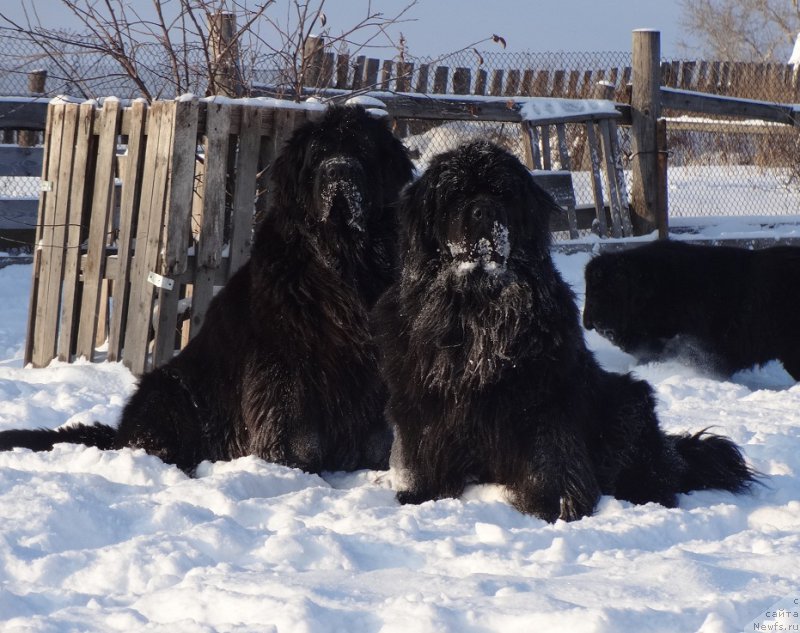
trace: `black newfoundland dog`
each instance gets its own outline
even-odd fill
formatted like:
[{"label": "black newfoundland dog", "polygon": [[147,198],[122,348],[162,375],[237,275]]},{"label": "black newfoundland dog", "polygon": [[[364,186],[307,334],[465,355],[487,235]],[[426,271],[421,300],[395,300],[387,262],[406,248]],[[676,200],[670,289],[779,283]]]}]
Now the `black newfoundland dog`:
[{"label": "black newfoundland dog", "polygon": [[385,391],[379,376],[377,350],[369,331],[369,310],[395,275],[397,225],[394,206],[401,188],[412,177],[412,165],[403,146],[384,124],[357,107],[330,108],[321,120],[296,129],[273,169],[274,204],[257,230],[250,261],[236,273],[214,299],[200,332],[171,362],[143,376],[136,392],[125,407],[117,430],[101,424],[55,430],[0,432],[0,449],[22,446],[45,451],[57,442],[85,443],[105,448],[140,447],[189,473],[203,460],[225,460],[252,454],[271,461],[312,471],[387,467],[392,434],[384,418]]},{"label": "black newfoundland dog", "polygon": [[391,462],[402,475],[398,500],[405,504],[460,495],[468,482],[493,482],[506,485],[515,508],[549,521],[577,519],[592,513],[601,493],[639,503],[653,501],[675,507],[677,493],[710,487],[738,492],[747,489],[754,477],[734,444],[723,437],[705,434],[673,436],[660,431],[649,384],[631,377],[603,371],[585,346],[573,294],[556,270],[550,256],[549,216],[557,207],[514,156],[488,142],[474,142],[436,157],[422,177],[407,188],[400,207],[402,274],[377,303],[374,313],[389,392],[388,415],[396,430]]},{"label": "black newfoundland dog", "polygon": [[800,247],[780,246],[754,251],[733,247],[693,245],[672,241],[659,241],[625,251],[600,255],[591,260],[585,269],[586,297],[583,319],[586,329],[593,329],[642,362],[675,357],[712,373],[724,375],[775,359],[780,360],[796,381],[800,379],[800,300],[796,291],[800,277]]}]

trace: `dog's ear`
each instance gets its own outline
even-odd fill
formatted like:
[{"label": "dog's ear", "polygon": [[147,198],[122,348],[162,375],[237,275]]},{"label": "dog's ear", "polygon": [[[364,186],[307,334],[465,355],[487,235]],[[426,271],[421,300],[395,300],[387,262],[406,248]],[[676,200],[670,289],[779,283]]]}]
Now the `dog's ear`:
[{"label": "dog's ear", "polygon": [[302,184],[300,180],[302,170],[308,158],[307,154],[310,149],[311,133],[308,126],[302,126],[295,130],[288,140],[284,143],[283,148],[271,167],[270,176],[274,205],[278,208],[289,210],[297,206],[300,202]]},{"label": "dog's ear", "polygon": [[401,201],[401,222],[416,234],[430,234],[435,230],[434,221],[438,209],[437,188],[442,169],[439,163],[432,163],[420,177],[405,187]]},{"label": "dog's ear", "polygon": [[434,222],[438,206],[436,195],[436,187],[441,168],[435,163],[430,165],[422,175],[404,188],[398,203],[398,218],[401,229],[402,243],[402,250],[424,251],[428,255],[436,251],[436,230]]}]

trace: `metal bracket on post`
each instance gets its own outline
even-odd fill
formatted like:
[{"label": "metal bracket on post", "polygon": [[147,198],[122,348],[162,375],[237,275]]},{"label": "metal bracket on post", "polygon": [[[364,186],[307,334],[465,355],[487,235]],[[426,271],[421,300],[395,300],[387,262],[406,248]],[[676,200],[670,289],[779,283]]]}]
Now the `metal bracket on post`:
[{"label": "metal bracket on post", "polygon": [[165,289],[169,291],[173,290],[174,286],[174,280],[152,271],[148,273],[147,281],[151,284],[161,289]]}]

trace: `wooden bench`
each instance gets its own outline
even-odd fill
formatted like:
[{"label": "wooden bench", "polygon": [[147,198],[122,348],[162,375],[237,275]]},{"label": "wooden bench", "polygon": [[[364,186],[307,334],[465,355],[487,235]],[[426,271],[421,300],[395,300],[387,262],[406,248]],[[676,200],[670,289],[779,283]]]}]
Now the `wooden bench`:
[{"label": "wooden bench", "polygon": [[[528,167],[532,170],[537,183],[550,193],[564,210],[564,217],[553,219],[551,226],[554,231],[567,231],[571,239],[577,238],[580,230],[595,229],[601,237],[625,237],[633,235],[626,183],[617,138],[616,120],[622,115],[606,110],[595,112],[582,112],[530,118],[522,123],[524,145]],[[587,152],[593,192],[594,204],[588,207],[577,205],[572,180],[572,159],[567,141],[566,124],[581,125],[585,137],[573,148],[573,154]],[[555,144],[561,170],[553,170],[553,144]],[[604,198],[607,192],[608,204]]]},{"label": "wooden bench", "polygon": [[[574,214],[574,228],[578,231],[585,231],[589,230],[599,234],[601,230],[597,215],[597,211],[594,205],[578,205],[572,179],[572,172],[559,170],[552,171],[535,171],[531,173],[535,182],[551,195],[562,210],[561,214],[551,217],[550,228],[552,232],[570,232],[570,214]],[[606,228],[613,225],[611,210],[608,205],[604,205],[603,212]]]}]

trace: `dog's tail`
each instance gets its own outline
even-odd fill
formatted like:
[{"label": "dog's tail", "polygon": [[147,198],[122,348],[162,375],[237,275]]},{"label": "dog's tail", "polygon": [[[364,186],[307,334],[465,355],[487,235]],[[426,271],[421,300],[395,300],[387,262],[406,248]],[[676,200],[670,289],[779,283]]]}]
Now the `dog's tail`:
[{"label": "dog's tail", "polygon": [[696,490],[717,489],[738,493],[747,492],[758,479],[758,474],[748,466],[739,448],[730,439],[703,430],[694,434],[668,435],[678,453],[686,464],[680,477],[678,492],[685,493]]},{"label": "dog's tail", "polygon": [[0,432],[0,451],[7,451],[16,447],[29,449],[35,451],[50,451],[56,443],[65,443],[82,444],[103,449],[113,449],[117,432],[113,427],[98,423],[91,425],[77,425],[54,430],[46,429],[24,430],[9,430]]}]

